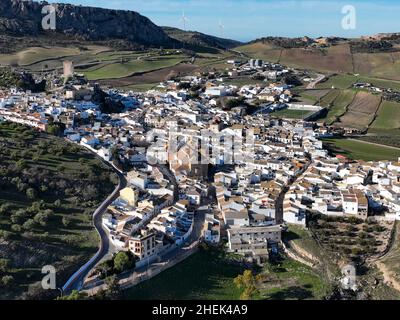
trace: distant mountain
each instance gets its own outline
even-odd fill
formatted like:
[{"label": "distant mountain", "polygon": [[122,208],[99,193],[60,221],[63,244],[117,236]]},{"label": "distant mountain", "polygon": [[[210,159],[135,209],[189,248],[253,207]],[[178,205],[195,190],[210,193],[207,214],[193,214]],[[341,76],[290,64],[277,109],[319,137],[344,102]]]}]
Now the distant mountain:
[{"label": "distant mountain", "polygon": [[41,24],[44,15],[40,12],[45,2],[40,3],[31,1],[21,0],[0,0],[0,35],[32,37],[45,36],[53,36],[57,34],[77,39],[92,41],[117,40],[127,41],[138,45],[153,46],[169,46],[176,44],[176,40],[169,37],[161,28],[156,25],[149,19],[133,11],[112,10],[106,9],[65,4],[55,4],[56,10],[56,31],[46,31],[42,29]]},{"label": "distant mountain", "polygon": [[193,31],[185,31],[177,28],[169,27],[162,27],[164,31],[168,36],[181,42],[192,46],[196,46],[202,48],[231,49],[238,46],[242,44],[241,42],[233,40],[221,38]]}]

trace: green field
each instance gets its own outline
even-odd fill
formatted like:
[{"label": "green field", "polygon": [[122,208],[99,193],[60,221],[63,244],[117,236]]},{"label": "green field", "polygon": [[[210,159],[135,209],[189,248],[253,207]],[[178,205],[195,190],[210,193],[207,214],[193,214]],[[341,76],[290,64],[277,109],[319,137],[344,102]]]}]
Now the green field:
[{"label": "green field", "polygon": [[322,99],[323,103],[322,106],[330,106],[327,114],[325,118],[319,120],[324,121],[331,124],[336,121],[338,117],[342,116],[346,111],[347,106],[352,102],[356,92],[353,90],[340,90],[336,97],[334,92],[338,92],[335,90],[329,94],[328,93],[329,97],[325,97]]},{"label": "green field", "polygon": [[126,299],[133,300],[184,300],[188,299],[231,300],[238,300],[242,291],[234,285],[233,280],[236,276],[244,271],[241,267],[227,262],[223,253],[212,249],[206,250],[201,250],[172,268],[163,272],[152,279],[142,283],[135,287],[125,291]]},{"label": "green field", "polygon": [[266,264],[261,274],[266,274],[266,280],[260,287],[260,292],[259,299],[276,300],[320,300],[327,296],[330,292],[330,285],[322,277],[320,273],[307,266],[289,258],[285,258],[276,262],[271,262]]},{"label": "green field", "polygon": [[355,160],[375,161],[386,160],[397,160],[400,155],[400,149],[393,149],[388,147],[369,144],[365,142],[359,140],[337,139],[323,139],[324,143],[329,146],[335,154],[340,154],[348,157]]},{"label": "green field", "polygon": [[298,110],[294,110],[284,109],[282,110],[281,110],[271,113],[271,116],[283,118],[294,119],[303,119],[309,115],[313,113],[309,111]]},{"label": "green field", "polygon": [[89,80],[96,80],[114,78],[120,78],[129,76],[135,73],[146,72],[159,69],[173,66],[185,60],[185,57],[162,58],[151,60],[135,60],[124,63],[116,63],[108,64],[99,68],[93,70],[87,71],[81,72],[86,75]]},{"label": "green field", "polygon": [[317,88],[325,88],[332,89],[330,88],[339,89],[347,89],[351,87],[353,83],[357,82],[357,77],[353,75],[345,74],[338,74],[340,75],[331,76],[327,81],[317,84]]},{"label": "green field", "polygon": [[393,102],[387,101],[383,101],[378,111],[376,120],[372,124],[371,129],[389,130],[396,129],[400,129],[400,103]]}]

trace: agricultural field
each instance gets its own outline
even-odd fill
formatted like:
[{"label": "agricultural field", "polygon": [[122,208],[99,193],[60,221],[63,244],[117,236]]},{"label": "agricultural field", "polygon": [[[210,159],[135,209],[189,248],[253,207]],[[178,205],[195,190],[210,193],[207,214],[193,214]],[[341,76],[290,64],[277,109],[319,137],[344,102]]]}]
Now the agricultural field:
[{"label": "agricultural field", "polygon": [[142,73],[164,68],[171,67],[178,64],[188,58],[184,56],[178,57],[154,57],[150,60],[138,59],[122,63],[121,62],[111,63],[104,66],[87,71],[83,70],[81,72],[90,80],[97,80],[117,78],[122,78],[130,76],[136,73]]},{"label": "agricultural field", "polygon": [[400,103],[393,102],[387,101],[383,101],[378,111],[377,116],[375,120],[371,125],[371,129],[383,130],[387,130],[400,129]]},{"label": "agricultural field", "polygon": [[236,50],[245,54],[253,58],[263,59],[263,60],[276,63],[279,62],[282,50],[279,48],[274,47],[273,45],[261,43],[262,42],[256,42],[258,43],[254,43],[241,46],[235,49]]},{"label": "agricultural field", "polygon": [[321,106],[328,107],[328,112],[326,116],[319,120],[331,124],[338,120],[337,119],[345,113],[347,108],[352,102],[356,93],[354,90],[332,90],[331,92],[321,99]]},{"label": "agricultural field", "polygon": [[[323,88],[335,86],[335,88],[347,89],[352,83],[369,79],[377,79],[369,82],[373,82],[376,86],[381,78],[383,83],[392,81],[396,82],[396,87],[399,88],[400,72],[400,52],[362,53],[357,53],[351,54],[349,43],[341,43],[323,49],[313,48],[291,48],[289,49],[278,47],[268,43],[257,42],[238,47],[237,50],[242,52],[253,58],[258,58],[273,62],[279,62],[288,66],[303,69],[309,69],[329,73],[340,73],[340,79],[320,84],[317,87]],[[347,72],[352,75],[346,75]]]},{"label": "agricultural field", "polygon": [[173,76],[180,74],[188,74],[198,69],[198,66],[190,64],[181,63],[174,66],[161,69],[144,73],[132,75],[133,76],[128,77],[113,79],[105,79],[97,81],[102,85],[106,85],[115,87],[120,88],[127,88],[138,85],[147,87],[148,83],[152,86],[156,83],[158,84],[163,81],[164,81]]},{"label": "agricultural field", "polygon": [[367,75],[370,77],[382,78],[387,79],[400,80],[400,52],[383,52],[379,53],[359,53],[353,54],[354,68],[354,72],[363,75]]},{"label": "agricultural field", "polygon": [[353,70],[351,55],[349,45],[347,44],[341,44],[324,49],[307,49],[299,48],[283,49],[272,46],[274,45],[258,42],[236,48],[237,50],[246,54],[254,58],[258,58],[273,62],[278,62],[293,67],[305,69],[309,69],[328,72],[352,72]]},{"label": "agricultural field", "polygon": [[317,84],[316,87],[322,89],[326,88],[327,89],[332,89],[330,88],[339,89],[347,89],[351,87],[353,83],[357,82],[357,77],[353,75],[349,74],[337,74],[335,75],[329,76],[329,78],[325,81]]},{"label": "agricultural field", "polygon": [[[95,209],[113,190],[118,178],[109,167],[83,148],[66,142],[62,139],[35,131],[23,126],[2,122],[0,126],[0,145],[2,149],[0,156],[0,280],[0,299],[32,298],[51,297],[59,292],[44,292],[39,284],[42,277],[41,268],[45,265],[53,265],[57,270],[57,284],[61,286],[76,269],[89,260],[98,248],[98,236],[92,225],[92,215]],[[103,186],[100,190],[97,185]]]},{"label": "agricultural field", "polygon": [[97,55],[111,50],[110,48],[103,46],[90,45],[83,47],[36,47],[28,48],[13,54],[0,54],[0,64],[7,65],[17,65],[26,67],[33,71],[39,71],[43,69],[53,69],[62,67],[62,60],[68,59],[74,61],[75,64],[97,61],[96,56]]},{"label": "agricultural field", "polygon": [[293,66],[299,68],[316,70],[324,72],[337,72],[341,73],[348,72],[352,72],[351,54],[348,44],[340,44],[338,45],[329,47],[325,49],[310,49],[296,48],[283,50],[280,58],[280,62],[286,65]]},{"label": "agricultural field", "polygon": [[298,101],[296,102],[299,103],[310,105],[319,105],[320,100],[329,93],[329,90],[323,89],[321,90],[317,89],[314,89],[310,90],[306,90],[298,92],[296,97],[294,98]]},{"label": "agricultural field", "polygon": [[379,161],[383,160],[392,161],[396,161],[400,155],[400,149],[398,149],[381,145],[377,145],[362,141],[363,140],[345,139],[323,139],[324,145],[330,149],[334,154],[338,154],[343,155],[351,159],[357,160],[372,161]]},{"label": "agricultural field", "polygon": [[383,222],[365,221],[355,217],[336,217],[317,214],[312,214],[309,225],[312,232],[324,249],[336,254],[338,263],[342,261],[346,262],[351,261],[358,263],[365,261],[365,259],[380,255],[386,250],[393,226],[393,222]]},{"label": "agricultural field", "polygon": [[376,95],[362,91],[358,91],[351,104],[347,108],[346,112],[339,120],[336,124],[342,127],[348,127],[362,129],[366,129],[373,121],[380,105],[382,99],[380,95]]}]

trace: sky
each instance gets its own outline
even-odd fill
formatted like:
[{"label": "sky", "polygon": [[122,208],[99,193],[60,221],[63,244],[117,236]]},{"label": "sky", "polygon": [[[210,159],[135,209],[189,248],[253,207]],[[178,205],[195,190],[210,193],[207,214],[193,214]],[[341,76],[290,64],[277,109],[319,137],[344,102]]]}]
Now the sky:
[{"label": "sky", "polygon": [[[51,2],[61,2],[82,5],[136,11],[149,18],[158,25],[176,27],[183,29],[184,25],[182,19],[183,12],[187,19],[186,29],[237,40],[242,41],[247,41],[266,36],[275,36],[296,37],[307,36],[311,37],[328,36],[357,37],[363,35],[370,35],[382,32],[400,32],[400,0],[349,0],[345,1],[327,0],[286,0],[282,1],[272,0],[64,0],[50,1]],[[355,28],[347,29],[342,28],[342,21],[349,12],[342,13],[343,7],[350,5],[355,8]]]}]

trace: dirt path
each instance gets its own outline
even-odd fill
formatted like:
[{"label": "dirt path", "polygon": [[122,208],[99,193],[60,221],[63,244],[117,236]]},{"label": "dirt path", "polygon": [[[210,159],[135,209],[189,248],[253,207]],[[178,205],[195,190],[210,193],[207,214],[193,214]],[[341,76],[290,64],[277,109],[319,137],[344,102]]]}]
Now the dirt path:
[{"label": "dirt path", "polygon": [[376,143],[356,139],[348,138],[347,140],[358,142],[362,142],[363,143],[377,146],[381,147],[385,147],[391,149],[397,150],[400,151],[400,148],[397,147],[384,145]]}]

